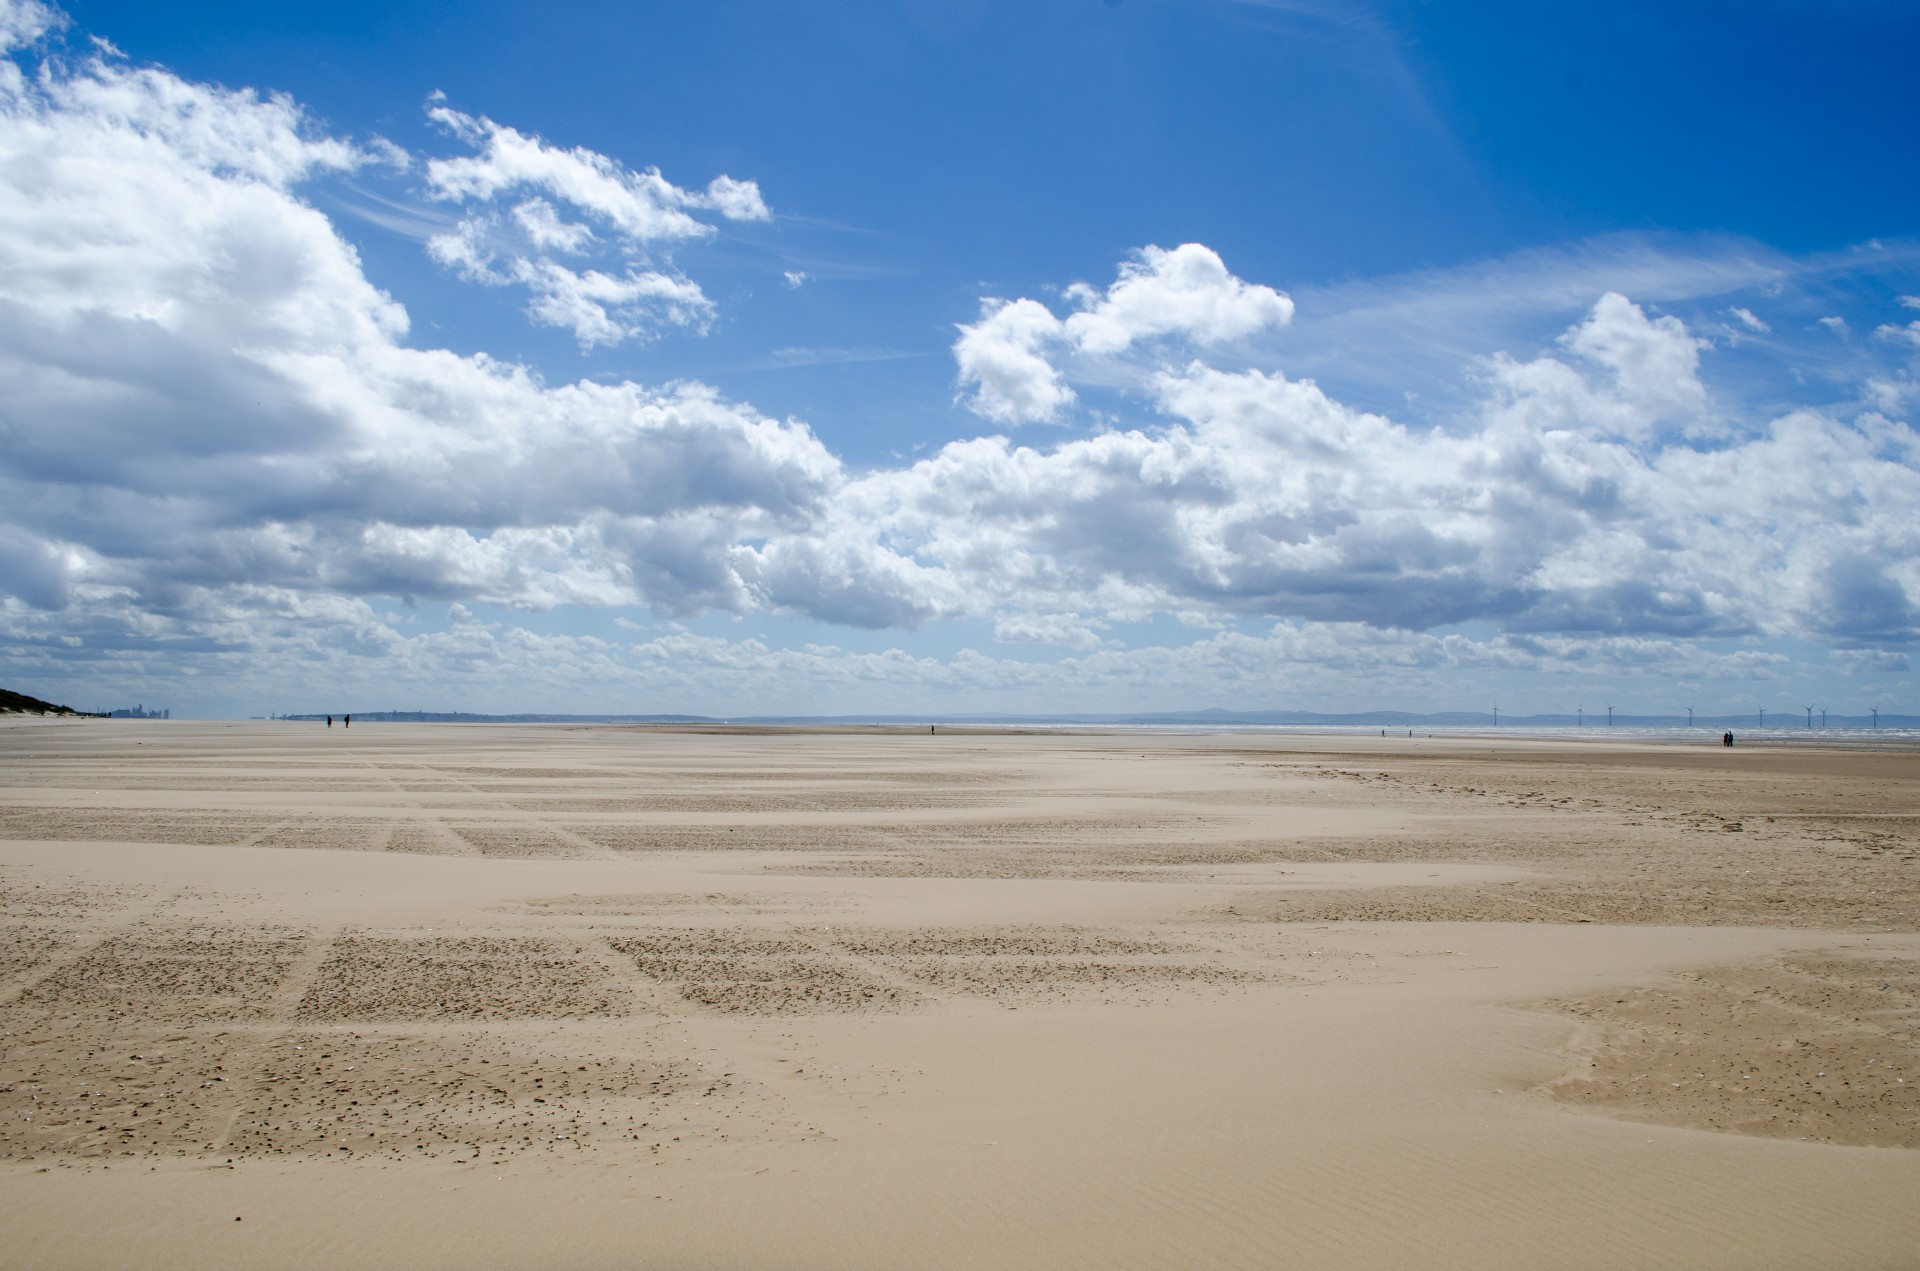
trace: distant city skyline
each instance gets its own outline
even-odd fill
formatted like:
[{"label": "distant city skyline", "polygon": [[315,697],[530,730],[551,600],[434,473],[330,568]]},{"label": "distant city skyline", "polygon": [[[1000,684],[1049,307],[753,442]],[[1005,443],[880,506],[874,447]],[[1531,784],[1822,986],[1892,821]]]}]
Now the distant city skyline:
[{"label": "distant city skyline", "polygon": [[1920,13],[1897,6],[1576,6],[1203,2],[634,5],[186,5],[0,0],[0,412],[0,684],[53,701],[166,701],[184,717],[250,717],[328,702],[492,714],[1135,714],[1203,709],[1672,716],[1919,714],[1920,576],[1920,178],[1909,158]]}]

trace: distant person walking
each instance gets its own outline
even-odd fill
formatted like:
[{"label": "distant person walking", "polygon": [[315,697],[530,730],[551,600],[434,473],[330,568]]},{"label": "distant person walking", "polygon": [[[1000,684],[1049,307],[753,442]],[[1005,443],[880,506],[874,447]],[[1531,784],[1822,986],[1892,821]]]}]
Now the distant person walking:
[{"label": "distant person walking", "polygon": [[1723,734],[1723,745],[1726,747],[1733,747],[1735,743],[1734,740],[1734,735],[1732,731],[1728,731]]},{"label": "distant person walking", "polygon": [[329,729],[332,727],[333,721],[331,714],[328,714],[326,718],[326,724]]},{"label": "distant person walking", "polygon": [[350,727],[351,717],[349,714],[343,716],[343,728]]}]

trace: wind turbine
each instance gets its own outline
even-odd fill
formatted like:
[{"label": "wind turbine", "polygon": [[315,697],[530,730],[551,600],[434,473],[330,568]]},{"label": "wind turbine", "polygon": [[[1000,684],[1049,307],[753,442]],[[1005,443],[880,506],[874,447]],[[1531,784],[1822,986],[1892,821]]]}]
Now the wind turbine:
[{"label": "wind turbine", "polygon": [[1821,708],[1822,725],[1821,726],[1824,731],[1827,727],[1827,715],[1828,713],[1826,708]]},{"label": "wind turbine", "polygon": [[1613,708],[1612,704],[1608,704],[1606,708],[1607,710],[1607,726],[1611,728],[1612,722],[1612,718]]},{"label": "wind turbine", "polygon": [[1688,717],[1688,728],[1694,727],[1694,708],[1691,704],[1687,709]]},{"label": "wind turbine", "polygon": [[1584,723],[1584,706],[1577,708],[1577,727],[1583,727]]},{"label": "wind turbine", "polygon": [[1877,707],[1872,708],[1873,726],[1877,730]]},{"label": "wind turbine", "polygon": [[1811,731],[1811,717],[1813,709],[1813,705],[1809,705],[1805,708],[1807,713],[1807,729]]},{"label": "wind turbine", "polygon": [[1759,708],[1759,727],[1763,729],[1764,727],[1764,717],[1765,713],[1764,708]]},{"label": "wind turbine", "polygon": [[1498,707],[1496,703],[1493,708],[1493,724],[1497,729],[1499,721]]}]

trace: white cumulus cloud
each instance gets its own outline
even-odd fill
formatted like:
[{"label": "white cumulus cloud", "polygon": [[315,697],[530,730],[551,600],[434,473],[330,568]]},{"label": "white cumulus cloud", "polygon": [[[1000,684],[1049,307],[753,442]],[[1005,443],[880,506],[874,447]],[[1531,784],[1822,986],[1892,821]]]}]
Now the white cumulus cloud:
[{"label": "white cumulus cloud", "polygon": [[[1287,370],[1271,336],[1295,317],[1287,294],[1234,276],[1209,247],[1148,248],[1118,265],[1111,285],[1067,287],[1061,311],[1030,297],[988,302],[953,344],[970,406],[997,425],[1061,419],[1095,383],[1126,400],[1095,435],[973,436],[901,464],[850,472],[803,421],[773,419],[701,383],[550,383],[529,366],[407,344],[408,316],[306,193],[316,181],[396,159],[391,145],[330,137],[290,99],[210,87],[99,54],[0,78],[0,670],[88,667],[106,685],[187,668],[249,687],[319,674],[401,687],[508,677],[531,693],[613,683],[643,692],[779,697],[798,682],[1030,702],[1168,693],[1187,706],[1228,684],[1432,687],[1450,676],[1639,674],[1763,681],[1787,662],[1766,640],[1823,645],[1849,674],[1896,675],[1920,637],[1920,438],[1905,417],[1912,358],[1906,326],[1847,347],[1863,371],[1833,399],[1753,414],[1720,394],[1716,354],[1679,315],[1602,286],[1551,308],[1561,334],[1475,350],[1458,408],[1437,419],[1396,418]],[[654,252],[712,235],[710,220],[765,217],[757,187],[722,177],[700,190],[439,106],[435,113],[474,153],[422,169],[459,219],[429,247],[445,266],[486,284],[523,288],[531,315],[594,345],[712,321],[709,299]],[[961,619],[1007,643],[1052,645],[1048,660],[779,647],[684,633],[624,644],[471,619],[478,608],[628,607],[665,615],[776,613],[873,632]],[[409,602],[474,608],[442,631],[419,633],[382,615]],[[1185,644],[1127,647],[1128,625],[1169,617],[1198,630]],[[43,32],[54,17],[15,3],[2,30]]]},{"label": "white cumulus cloud", "polygon": [[1875,335],[1880,338],[1906,344],[1920,349],[1920,321],[1912,321],[1903,326],[1892,324],[1883,324],[1875,329]]},{"label": "white cumulus cloud", "polygon": [[1266,286],[1246,283],[1231,274],[1218,254],[1201,244],[1189,243],[1170,251],[1150,246],[1121,266],[1117,280],[1101,293],[1082,283],[1068,290],[1068,297],[1082,307],[1063,322],[1068,339],[1077,349],[1096,354],[1115,354],[1150,338],[1179,335],[1203,346],[1215,346],[1245,337],[1265,328],[1290,322],[1295,308],[1290,298]]},{"label": "white cumulus cloud", "polygon": [[[732,565],[738,542],[806,524],[839,479],[839,464],[803,425],[768,420],[696,383],[655,390],[628,383],[548,386],[523,366],[403,345],[406,311],[367,280],[354,251],[297,191],[315,175],[380,160],[379,153],[321,135],[290,101],[193,85],[165,73],[93,58],[0,95],[0,286],[0,585],[24,606],[89,613],[221,613],[246,589],[438,597],[531,606],[640,603],[668,610],[746,607],[753,599]],[[534,262],[515,266],[550,320],[584,329],[640,302],[697,323],[708,310],[697,289],[660,275],[606,275]]]},{"label": "white cumulus cloud", "polygon": [[1116,281],[1102,291],[1083,283],[1067,289],[1066,296],[1078,309],[1063,319],[1034,299],[985,302],[979,321],[962,326],[954,348],[961,386],[971,388],[968,407],[989,420],[1008,424],[1055,421],[1077,400],[1064,365],[1078,358],[1112,358],[1147,343],[1171,338],[1186,347],[1213,348],[1289,322],[1294,312],[1291,299],[1271,288],[1245,282],[1230,273],[1218,254],[1203,245],[1188,243],[1170,251],[1149,245],[1121,266]]},{"label": "white cumulus cloud", "polygon": [[51,30],[64,26],[67,16],[55,7],[36,0],[0,0],[0,53],[32,43]]},{"label": "white cumulus cloud", "polygon": [[[731,221],[762,221],[771,217],[756,183],[721,175],[700,191],[673,185],[655,167],[636,171],[603,154],[579,147],[563,149],[487,118],[456,111],[436,98],[427,116],[477,153],[430,160],[424,167],[429,196],[462,207],[466,214],[452,230],[429,238],[428,254],[467,280],[494,286],[521,286],[529,292],[528,316],[537,324],[570,330],[583,349],[650,337],[666,326],[705,331],[714,308],[695,281],[657,263],[653,254],[672,243],[711,237],[716,230],[692,211],[712,211]],[[594,254],[596,267],[578,269],[555,258]],[[503,218],[494,209],[506,201],[512,204]]]},{"label": "white cumulus cloud", "polygon": [[977,413],[990,420],[1010,424],[1057,419],[1077,398],[1047,355],[1051,347],[1065,342],[1064,326],[1043,304],[1024,299],[1011,302],[987,301],[979,321],[960,328],[962,334],[953,347],[962,383],[975,388],[967,403]]},{"label": "white cumulus cloud", "polygon": [[440,103],[429,107],[429,118],[478,150],[478,154],[431,160],[426,167],[427,188],[436,196],[447,201],[489,203],[514,192],[536,192],[561,200],[609,226],[635,244],[709,236],[713,228],[689,214],[686,208],[715,206],[730,216],[763,219],[767,213],[754,184],[721,178],[720,197],[690,192],[669,182],[656,168],[633,171],[610,157],[580,147],[562,149],[481,116],[469,115]]},{"label": "white cumulus cloud", "polygon": [[879,528],[893,551],[914,558],[969,612],[1075,612],[1132,621],[1152,614],[1279,615],[1416,630],[1478,620],[1516,631],[1685,637],[1784,634],[1866,642],[1913,639],[1920,584],[1920,495],[1913,430],[1874,415],[1853,423],[1816,409],[1737,427],[1720,417],[1701,377],[1702,343],[1672,316],[1653,317],[1622,295],[1604,293],[1558,342],[1569,356],[1493,357],[1482,364],[1483,399],[1447,428],[1417,428],[1343,404],[1317,385],[1268,370],[1221,370],[1202,360],[1140,373],[1135,385],[1166,422],[1033,448],[990,437],[954,444],[908,467],[854,480],[829,512]]}]

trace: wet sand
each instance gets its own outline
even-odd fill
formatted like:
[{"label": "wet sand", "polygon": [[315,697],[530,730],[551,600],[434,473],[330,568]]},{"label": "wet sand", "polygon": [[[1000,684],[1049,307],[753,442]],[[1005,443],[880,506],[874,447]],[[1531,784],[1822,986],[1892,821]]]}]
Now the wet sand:
[{"label": "wet sand", "polygon": [[1920,753],[1863,749],[1673,747],[1417,738],[658,730],[632,728],[25,721],[0,727],[0,1266],[490,1266],[1914,1266],[1920,1227]]}]

